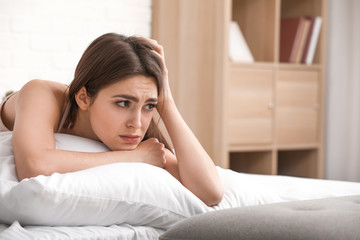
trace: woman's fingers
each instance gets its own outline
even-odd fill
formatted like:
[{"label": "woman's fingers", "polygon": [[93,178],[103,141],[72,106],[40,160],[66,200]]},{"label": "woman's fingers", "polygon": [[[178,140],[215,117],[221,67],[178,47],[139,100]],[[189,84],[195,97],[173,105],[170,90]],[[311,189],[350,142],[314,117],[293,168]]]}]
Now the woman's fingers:
[{"label": "woman's fingers", "polygon": [[157,53],[159,53],[163,58],[164,56],[164,51],[163,46],[158,43],[157,40],[145,37],[140,37],[142,38],[150,43],[150,45],[154,48]]},{"label": "woman's fingers", "polygon": [[163,46],[158,43],[155,39],[145,38],[147,37],[141,37],[143,40],[148,42],[153,49],[152,54],[158,59],[160,66],[162,70],[163,78],[163,87],[164,91],[161,91],[159,94],[158,110],[162,111],[164,105],[162,104],[165,102],[169,99],[172,100],[172,96],[169,84],[168,74],[168,70],[166,64],[164,50]]},{"label": "woman's fingers", "polygon": [[157,56],[155,57],[159,58],[161,65],[162,68],[165,73],[167,73],[168,70],[167,69],[165,62],[165,57],[156,51],[154,50],[152,52]]},{"label": "woman's fingers", "polygon": [[164,167],[166,163],[166,152],[165,147],[163,143],[159,142],[157,138],[149,138],[141,143],[138,148],[139,149],[137,150],[144,149],[146,154],[142,160],[143,161],[150,164],[160,167]]},{"label": "woman's fingers", "polygon": [[167,74],[168,71],[165,62],[165,57],[164,50],[163,46],[158,43],[157,40],[148,38],[146,37],[140,37],[149,43],[153,48],[152,52],[159,58],[161,65],[162,69],[163,69],[165,74]]}]

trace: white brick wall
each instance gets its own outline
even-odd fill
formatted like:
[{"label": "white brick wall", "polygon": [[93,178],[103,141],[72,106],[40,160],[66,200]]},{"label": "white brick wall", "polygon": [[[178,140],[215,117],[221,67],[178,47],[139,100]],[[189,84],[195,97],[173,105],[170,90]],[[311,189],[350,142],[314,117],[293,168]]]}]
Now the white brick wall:
[{"label": "white brick wall", "polygon": [[0,100],[8,90],[18,90],[28,81],[35,78],[53,80],[67,84],[71,82],[76,65],[83,52],[91,41],[102,34],[108,32],[114,32],[131,35],[151,36],[151,0],[23,0],[0,0]]}]

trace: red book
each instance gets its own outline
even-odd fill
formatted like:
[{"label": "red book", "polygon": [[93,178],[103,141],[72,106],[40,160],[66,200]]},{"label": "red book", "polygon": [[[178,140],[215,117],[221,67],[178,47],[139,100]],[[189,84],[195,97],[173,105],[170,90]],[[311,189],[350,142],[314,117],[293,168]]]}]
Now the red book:
[{"label": "red book", "polygon": [[304,28],[305,18],[303,17],[299,17],[301,18],[282,18],[281,20],[280,33],[280,62],[296,62],[296,56],[299,49],[302,32]]},{"label": "red book", "polygon": [[309,29],[311,24],[311,20],[307,19],[303,20],[305,21],[302,32],[301,33],[300,42],[299,47],[296,54],[296,58],[295,62],[298,63],[300,63],[301,62],[305,47],[306,43],[309,33]]}]

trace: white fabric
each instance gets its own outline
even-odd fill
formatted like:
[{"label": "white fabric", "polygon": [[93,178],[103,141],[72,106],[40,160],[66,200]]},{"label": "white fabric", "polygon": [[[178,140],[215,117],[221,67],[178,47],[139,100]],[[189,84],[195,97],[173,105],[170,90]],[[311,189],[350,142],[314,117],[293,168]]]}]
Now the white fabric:
[{"label": "white fabric", "polygon": [[356,0],[328,0],[328,26],[327,63],[326,83],[327,87],[326,122],[326,177],[329,179],[356,181],[360,182],[360,80],[360,16],[359,12],[360,8],[360,1]]},{"label": "white fabric", "polygon": [[221,209],[264,204],[302,200],[317,199],[331,197],[355,195],[360,195],[360,183],[340,181],[315,179],[272,175],[262,175],[239,173],[229,170],[217,168],[225,190],[224,198],[219,205],[211,208],[216,210]]},{"label": "white fabric", "polygon": [[[97,233],[92,236],[101,236],[110,230],[106,226],[118,225],[119,229],[135,226],[146,226],[146,234],[152,234],[169,228],[177,222],[193,215],[215,210],[236,207],[299,200],[351,195],[360,195],[360,183],[310,179],[291,177],[247,174],[237,173],[233,171],[217,168],[224,187],[225,193],[223,200],[217,207],[208,207],[165,170],[150,165],[137,163],[122,163],[108,165],[71,173],[61,174],[56,173],[48,177],[40,176],[18,182],[16,176],[11,140],[12,136],[11,132],[0,133],[0,224],[4,224],[0,230],[0,239],[7,239],[2,236],[11,236],[17,232],[32,235],[36,237],[44,234],[55,239],[57,234],[61,236],[67,232],[71,235],[84,231],[84,235],[93,231]],[[58,148],[69,150],[96,152],[108,150],[105,146],[96,141],[63,134],[55,134],[56,142]],[[29,225],[44,225],[46,226],[34,228]],[[91,224],[94,228],[80,227]],[[60,226],[68,226],[66,229]]]},{"label": "white fabric", "polygon": [[[25,225],[65,225],[69,226],[98,225],[102,226],[127,223],[133,225],[143,225],[166,229],[178,221],[199,213],[206,211],[206,205],[188,190],[170,174],[166,170],[151,165],[139,163],[126,163],[110,164],[81,171],[63,174],[56,173],[48,177],[40,175],[34,178],[25,179],[20,182],[16,180],[14,160],[11,145],[11,132],[0,133],[1,154],[0,167],[0,222],[9,224],[16,220]],[[98,152],[108,150],[100,142],[64,134],[55,134],[57,147],[61,149],[94,152]]]},{"label": "white fabric", "polygon": [[133,226],[125,224],[120,226],[116,225],[112,225],[107,227],[101,226],[66,227],[32,226],[23,227],[16,221],[10,226],[0,224],[0,239],[3,240],[67,240],[71,239],[82,240],[101,240],[99,239],[108,240],[158,240],[159,237],[165,230],[156,229],[151,227],[141,226]]}]

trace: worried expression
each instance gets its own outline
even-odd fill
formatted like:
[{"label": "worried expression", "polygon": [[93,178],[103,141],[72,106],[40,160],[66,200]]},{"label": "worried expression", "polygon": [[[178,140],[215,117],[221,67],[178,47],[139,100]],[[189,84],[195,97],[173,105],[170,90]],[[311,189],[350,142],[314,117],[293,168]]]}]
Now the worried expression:
[{"label": "worried expression", "polygon": [[88,109],[89,119],[92,130],[95,136],[112,150],[132,150],[137,147],[144,137],[147,131],[157,104],[158,91],[154,78],[137,75],[126,79],[119,81],[101,89]]}]

